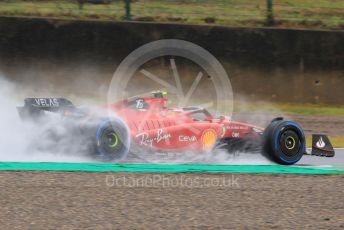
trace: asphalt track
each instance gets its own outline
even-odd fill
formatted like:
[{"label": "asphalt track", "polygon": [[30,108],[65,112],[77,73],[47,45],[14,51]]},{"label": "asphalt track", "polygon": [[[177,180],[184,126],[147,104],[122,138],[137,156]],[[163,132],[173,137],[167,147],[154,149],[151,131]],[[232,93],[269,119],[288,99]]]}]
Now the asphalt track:
[{"label": "asphalt track", "polygon": [[321,166],[327,166],[344,167],[344,148],[339,148],[335,149],[335,156],[333,157],[321,157],[309,156],[305,155],[297,164],[298,165],[302,165]]}]

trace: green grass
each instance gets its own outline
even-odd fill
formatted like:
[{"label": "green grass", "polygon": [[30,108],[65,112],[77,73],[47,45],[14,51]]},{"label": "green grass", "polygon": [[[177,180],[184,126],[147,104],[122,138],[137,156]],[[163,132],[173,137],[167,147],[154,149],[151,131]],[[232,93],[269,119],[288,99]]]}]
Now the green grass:
[{"label": "green grass", "polygon": [[[234,26],[264,26],[266,17],[266,0],[260,0],[184,0],[141,0],[132,2],[132,19],[140,21],[175,22],[193,24],[210,24]],[[124,17],[124,5],[123,1],[117,1],[111,4],[103,5],[85,4],[82,10],[74,1],[63,0],[31,1],[16,0],[0,1],[0,15],[13,16],[27,16],[54,17],[72,19],[122,20]],[[308,0],[281,0],[275,2],[274,8],[275,26],[280,27],[315,28],[337,29],[344,28],[344,1],[340,0],[322,0],[318,1]]]},{"label": "green grass", "polygon": [[311,115],[334,116],[344,116],[344,106],[342,105],[334,106],[336,105],[327,105],[305,104],[301,104],[279,103],[271,103],[259,102],[254,103],[246,102],[245,103],[239,102],[234,103],[234,108],[236,112],[243,112],[262,111],[266,112],[277,113],[281,112],[285,114],[292,115]]}]

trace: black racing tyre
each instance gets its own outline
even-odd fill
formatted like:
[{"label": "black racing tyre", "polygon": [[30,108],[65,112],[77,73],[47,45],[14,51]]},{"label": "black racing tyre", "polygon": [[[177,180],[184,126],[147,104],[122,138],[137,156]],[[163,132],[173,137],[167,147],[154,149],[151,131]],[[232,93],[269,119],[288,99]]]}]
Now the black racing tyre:
[{"label": "black racing tyre", "polygon": [[130,140],[129,133],[127,126],[119,119],[103,119],[98,125],[96,129],[96,133],[95,137],[96,143],[96,156],[101,158],[101,160],[106,161],[119,161],[125,158],[129,151]]},{"label": "black racing tyre", "polygon": [[295,122],[289,121],[285,121],[281,119],[276,119],[271,122],[269,126],[265,129],[264,134],[264,144],[263,153],[270,159],[275,162],[279,164],[288,165],[294,164],[300,160],[305,152],[305,146],[306,146],[304,133],[302,128]]}]

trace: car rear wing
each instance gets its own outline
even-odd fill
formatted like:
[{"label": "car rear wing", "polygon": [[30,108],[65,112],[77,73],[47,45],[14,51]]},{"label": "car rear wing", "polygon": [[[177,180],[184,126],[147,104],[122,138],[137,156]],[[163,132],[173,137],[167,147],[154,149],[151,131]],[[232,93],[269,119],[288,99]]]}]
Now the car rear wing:
[{"label": "car rear wing", "polygon": [[68,100],[64,98],[28,98],[24,99],[24,106],[20,107],[17,107],[18,112],[21,118],[23,119],[40,117],[45,112],[62,113],[68,111],[72,111],[76,108],[73,104],[73,103]]}]

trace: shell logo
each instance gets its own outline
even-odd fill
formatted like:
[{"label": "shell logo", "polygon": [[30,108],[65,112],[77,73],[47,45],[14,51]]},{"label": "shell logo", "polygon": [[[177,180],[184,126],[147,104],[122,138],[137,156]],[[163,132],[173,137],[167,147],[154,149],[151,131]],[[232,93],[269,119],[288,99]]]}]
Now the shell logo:
[{"label": "shell logo", "polygon": [[217,139],[217,134],[214,129],[209,129],[204,131],[201,137],[201,140],[203,145],[203,149],[206,150],[211,150],[215,144]]}]

